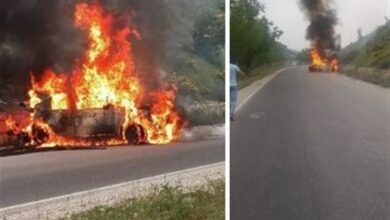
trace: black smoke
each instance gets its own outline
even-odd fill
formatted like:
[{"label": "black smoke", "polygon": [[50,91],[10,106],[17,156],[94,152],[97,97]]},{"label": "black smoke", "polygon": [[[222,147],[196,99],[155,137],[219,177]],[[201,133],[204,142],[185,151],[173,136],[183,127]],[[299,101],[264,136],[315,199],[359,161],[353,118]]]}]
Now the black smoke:
[{"label": "black smoke", "polygon": [[0,74],[2,80],[6,80],[11,82],[16,79],[21,83],[25,83],[30,72],[41,72],[46,68],[50,66],[61,72],[69,70],[75,58],[81,55],[80,52],[84,49],[83,45],[83,41],[79,33],[72,25],[72,5],[70,1],[28,0],[6,0],[0,2]]},{"label": "black smoke", "polygon": [[310,23],[308,27],[307,26],[306,38],[311,41],[313,47],[317,48],[322,52],[326,49],[330,49],[332,50],[337,49],[335,34],[335,27],[338,21],[336,11],[332,6],[333,1],[329,0],[300,0],[301,7]]},{"label": "black smoke", "polygon": [[[78,59],[82,58],[87,45],[82,31],[74,27],[73,16],[75,5],[81,2],[92,2],[97,0],[0,0],[0,84],[8,84],[17,85],[25,89],[20,94],[25,94],[29,84],[29,74],[33,73],[38,76],[47,68],[51,68],[60,73],[70,73]],[[184,11],[188,9],[177,9],[184,6],[172,0],[155,0],[151,1],[139,0],[99,0],[103,7],[115,16],[127,15],[129,22],[138,29],[142,36],[141,39],[128,38],[133,43],[136,69],[146,86],[154,88],[160,86],[161,66],[168,59],[174,59],[171,55],[174,47],[173,42],[179,42],[180,32],[174,28],[179,25],[173,18],[179,14],[175,13]],[[189,3],[190,1],[176,1]],[[179,16],[187,16],[185,13]]]}]

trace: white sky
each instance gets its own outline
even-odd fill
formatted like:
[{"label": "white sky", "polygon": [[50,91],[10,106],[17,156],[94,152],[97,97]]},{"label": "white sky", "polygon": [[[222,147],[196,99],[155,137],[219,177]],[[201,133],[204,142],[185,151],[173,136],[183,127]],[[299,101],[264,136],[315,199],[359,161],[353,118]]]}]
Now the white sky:
[{"label": "white sky", "polygon": [[[334,0],[334,4],[337,11],[339,22],[336,28],[337,33],[341,34],[341,43],[343,47],[352,42],[357,40],[357,29],[361,27],[363,35],[367,34],[374,30],[376,27],[385,23],[385,16],[389,16],[389,10],[390,0]],[[290,48],[298,50],[306,48],[311,44],[305,39],[306,27],[308,26],[308,22],[299,7],[299,0],[258,0],[266,4],[266,17],[282,30],[284,31],[284,33],[279,40]]]}]

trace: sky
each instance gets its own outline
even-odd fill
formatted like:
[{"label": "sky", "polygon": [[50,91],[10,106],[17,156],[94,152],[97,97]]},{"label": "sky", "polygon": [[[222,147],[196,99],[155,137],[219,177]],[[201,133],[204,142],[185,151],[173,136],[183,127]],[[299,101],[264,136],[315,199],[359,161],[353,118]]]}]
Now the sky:
[{"label": "sky", "polygon": [[[376,27],[385,23],[385,16],[389,17],[389,5],[390,0],[333,0],[333,4],[336,10],[339,21],[336,29],[336,33],[341,34],[341,46],[343,47],[357,40],[357,29],[361,28],[363,36],[376,29]],[[284,31],[284,33],[279,40],[290,48],[292,49],[299,50],[310,46],[310,42],[305,39],[306,28],[309,24],[299,6],[299,0],[258,0],[266,5],[266,17],[272,21],[277,26]]]}]

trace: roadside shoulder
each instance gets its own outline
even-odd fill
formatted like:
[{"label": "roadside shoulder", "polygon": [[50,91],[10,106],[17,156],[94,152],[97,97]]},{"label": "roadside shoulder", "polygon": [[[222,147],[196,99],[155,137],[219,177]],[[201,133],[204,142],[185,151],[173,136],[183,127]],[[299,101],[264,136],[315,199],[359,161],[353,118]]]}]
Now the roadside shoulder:
[{"label": "roadside shoulder", "polygon": [[238,94],[237,107],[237,111],[239,111],[253,96],[255,94],[259,91],[269,82],[277,76],[289,68],[287,67],[279,70],[261,79],[256,81],[245,87],[239,90]]},{"label": "roadside shoulder", "polygon": [[41,200],[13,206],[2,208],[0,210],[0,219],[14,220],[56,219],[69,216],[73,213],[78,213],[98,206],[107,205],[113,205],[124,200],[144,196],[153,191],[156,187],[165,186],[180,186],[189,189],[200,186],[214,180],[224,179],[225,162],[220,162],[212,164],[150,177],[117,184],[65,195]]}]

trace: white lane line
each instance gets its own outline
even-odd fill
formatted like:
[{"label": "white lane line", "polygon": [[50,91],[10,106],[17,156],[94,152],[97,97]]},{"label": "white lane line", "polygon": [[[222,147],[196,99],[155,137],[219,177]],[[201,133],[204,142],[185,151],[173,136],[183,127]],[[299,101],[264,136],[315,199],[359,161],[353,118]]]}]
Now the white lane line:
[{"label": "white lane line", "polygon": [[252,86],[256,84],[259,84],[259,86],[250,93],[244,100],[239,103],[236,109],[236,112],[238,112],[253,96],[258,92],[269,82],[281,73],[288,69],[289,68],[284,68],[282,69],[277,71],[273,73],[258,81],[254,82],[250,85],[248,87]]},{"label": "white lane line", "polygon": [[101,205],[110,205],[128,198],[132,198],[146,194],[158,186],[165,185],[179,185],[185,188],[195,187],[214,179],[223,178],[225,166],[225,161],[197,167],[154,176],[145,178],[92,189],[55,197],[40,200],[12,206],[6,207],[0,209],[0,219],[5,219],[10,220],[15,219],[19,220],[26,219],[30,220],[35,219],[57,219],[69,214],[78,212]]}]

